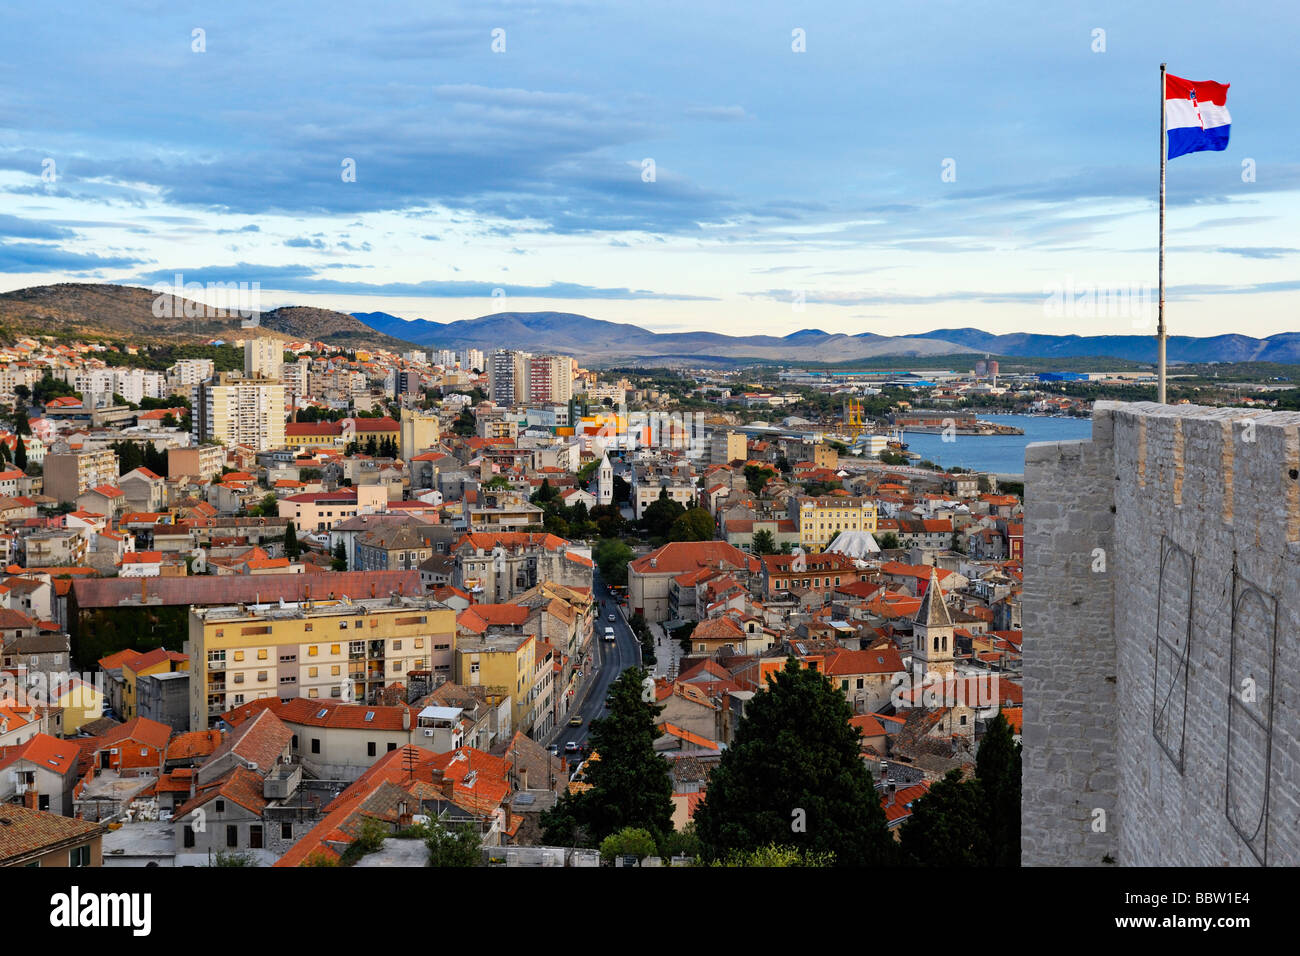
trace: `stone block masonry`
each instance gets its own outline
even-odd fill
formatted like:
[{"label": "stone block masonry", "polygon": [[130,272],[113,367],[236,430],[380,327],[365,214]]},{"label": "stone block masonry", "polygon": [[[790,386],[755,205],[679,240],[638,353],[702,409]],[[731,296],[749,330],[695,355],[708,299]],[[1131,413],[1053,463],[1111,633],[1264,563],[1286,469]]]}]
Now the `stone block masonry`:
[{"label": "stone block masonry", "polygon": [[1026,450],[1023,626],[1025,635],[1024,797],[1022,811],[1022,862],[1026,865],[1300,865],[1300,459],[1300,414],[1100,401],[1094,409],[1092,441],[1033,444]]}]

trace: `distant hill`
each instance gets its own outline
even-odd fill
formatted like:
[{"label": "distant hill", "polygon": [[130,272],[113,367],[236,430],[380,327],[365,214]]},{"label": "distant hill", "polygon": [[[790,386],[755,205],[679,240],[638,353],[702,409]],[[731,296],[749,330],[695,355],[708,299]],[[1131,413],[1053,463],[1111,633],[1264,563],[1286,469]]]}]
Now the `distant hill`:
[{"label": "distant hill", "polygon": [[923,357],[970,351],[942,341],[909,340],[866,333],[857,335],[806,330],[782,337],[764,335],[737,337],[714,332],[655,333],[633,325],[606,321],[570,313],[547,312],[525,313],[500,313],[474,319],[443,323],[426,320],[404,320],[384,312],[354,313],[355,318],[381,332],[411,340],[427,347],[456,349],[479,348],[488,350],[505,346],[527,350],[560,352],[589,360],[627,360],[665,358],[706,360],[728,358],[831,362],[889,355]]},{"label": "distant hill", "polygon": [[[402,319],[383,312],[354,313],[355,318],[380,332],[431,347],[460,350],[470,348],[491,349],[503,347],[560,352],[587,360],[722,359],[758,359],[831,363],[891,356],[924,358],[984,352],[996,356],[1052,358],[1107,357],[1148,364],[1156,361],[1156,343],[1153,335],[1110,335],[1090,336],[1020,333],[997,335],[972,328],[946,329],[890,337],[869,332],[851,335],[806,328],[783,336],[731,336],[713,332],[655,333],[633,325],[595,319],[578,314],[553,312],[501,313],[448,323]],[[1261,339],[1232,334],[1209,337],[1171,336],[1168,340],[1168,359],[1173,362],[1255,362],[1300,363],[1300,333],[1282,333]]]},{"label": "distant hill", "polygon": [[412,349],[412,344],[380,333],[345,313],[306,307],[285,307],[258,314],[256,327],[246,327],[240,316],[211,316],[202,304],[178,297],[169,304],[172,315],[156,316],[154,306],[157,294],[149,289],[115,284],[66,283],[26,288],[0,295],[0,326],[15,333],[125,339],[137,344],[158,341],[189,343],[215,338],[245,338],[251,335],[276,335],[291,339],[324,341],[343,347],[369,346],[400,350]]}]

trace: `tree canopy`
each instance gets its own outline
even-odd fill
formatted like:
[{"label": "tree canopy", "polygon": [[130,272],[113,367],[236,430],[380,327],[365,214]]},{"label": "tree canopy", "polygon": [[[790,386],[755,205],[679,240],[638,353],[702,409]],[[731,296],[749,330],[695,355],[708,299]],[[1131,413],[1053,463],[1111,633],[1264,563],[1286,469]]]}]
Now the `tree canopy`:
[{"label": "tree canopy", "polygon": [[612,702],[606,717],[591,721],[591,746],[600,758],[589,763],[584,778],[591,788],[575,795],[566,792],[554,808],[541,815],[545,842],[554,845],[600,846],[606,837],[631,827],[647,831],[659,846],[673,830],[672,782],[666,760],[652,748],[657,735],[655,724],[662,707],[644,699],[644,682],[649,673],[640,667],[626,669],[611,687]]},{"label": "tree canopy", "polygon": [[834,854],[837,865],[855,866],[891,863],[897,855],[871,775],[861,757],[859,731],[849,723],[853,713],[846,699],[820,672],[803,668],[791,657],[783,670],[769,677],[769,689],[749,702],[733,743],[711,775],[707,794],[695,813],[695,822],[706,859],[725,859],[735,852],[751,852],[770,845],[791,847],[803,853]]}]

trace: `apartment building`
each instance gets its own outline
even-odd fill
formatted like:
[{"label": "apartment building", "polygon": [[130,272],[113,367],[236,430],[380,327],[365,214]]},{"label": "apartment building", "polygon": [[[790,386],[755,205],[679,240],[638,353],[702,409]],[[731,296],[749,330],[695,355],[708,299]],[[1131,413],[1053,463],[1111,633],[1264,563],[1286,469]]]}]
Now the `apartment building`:
[{"label": "apartment building", "polygon": [[744,433],[727,430],[715,430],[710,436],[709,442],[708,465],[727,465],[734,461],[743,461],[748,459],[747,438]]},{"label": "apartment building", "polygon": [[251,701],[269,697],[372,702],[381,688],[393,683],[405,683],[409,671],[430,671],[450,676],[455,644],[455,611],[429,598],[394,595],[353,601],[348,599],[191,608],[186,652],[190,657],[190,729],[206,729],[225,711]]},{"label": "apartment building", "polygon": [[227,446],[242,445],[257,449],[277,448],[285,445],[286,386],[279,380],[249,379],[230,373],[223,373],[210,380],[192,387],[192,434],[196,444],[208,439],[218,439]]},{"label": "apartment building", "polygon": [[181,448],[168,448],[168,478],[175,478],[183,475],[206,479],[219,475],[226,461],[226,452],[224,446],[213,444]]},{"label": "apartment building", "polygon": [[790,513],[797,525],[799,533],[799,544],[806,550],[821,551],[840,533],[846,531],[859,531],[873,533],[877,530],[878,513],[875,501],[869,498],[831,495],[823,497],[801,496],[790,500]]},{"label": "apartment building", "polygon": [[119,476],[119,460],[116,452],[106,450],[54,453],[46,455],[44,466],[44,494],[56,498],[60,503],[73,504],[81,493],[93,487],[116,484]]},{"label": "apartment building", "polygon": [[458,641],[455,652],[456,682],[467,687],[482,685],[508,688],[512,701],[512,731],[528,733],[536,724],[541,708],[539,704],[544,680],[551,675],[542,673],[536,666],[538,643],[531,635],[490,632],[481,636],[467,636]]},{"label": "apartment building", "polygon": [[532,355],[527,360],[527,401],[532,402],[547,402],[566,403],[573,397],[573,376],[574,362],[571,357],[559,355]]}]

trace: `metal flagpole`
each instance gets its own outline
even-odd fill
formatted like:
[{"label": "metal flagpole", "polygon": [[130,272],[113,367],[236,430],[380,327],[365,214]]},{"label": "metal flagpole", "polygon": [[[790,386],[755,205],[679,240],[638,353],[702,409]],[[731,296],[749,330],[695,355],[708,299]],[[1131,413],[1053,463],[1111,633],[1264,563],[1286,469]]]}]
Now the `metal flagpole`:
[{"label": "metal flagpole", "polygon": [[1160,171],[1159,194],[1159,257],[1158,298],[1158,403],[1166,404],[1166,330],[1164,316],[1165,294],[1164,271],[1166,170],[1166,63],[1160,65]]}]

